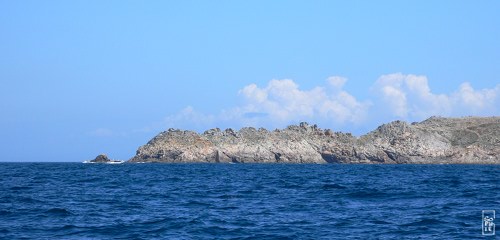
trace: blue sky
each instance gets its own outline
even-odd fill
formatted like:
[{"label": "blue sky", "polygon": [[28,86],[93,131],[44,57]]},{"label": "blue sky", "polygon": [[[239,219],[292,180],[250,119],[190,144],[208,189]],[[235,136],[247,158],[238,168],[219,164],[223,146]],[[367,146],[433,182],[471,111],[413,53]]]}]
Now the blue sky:
[{"label": "blue sky", "polygon": [[0,1],[0,130],[2,134],[0,140],[1,161],[82,161],[106,152],[111,158],[126,159],[132,157],[137,148],[159,132],[171,127],[200,131],[213,127],[238,129],[244,126],[279,128],[303,121],[317,123],[320,127],[363,134],[384,122],[394,120],[419,121],[433,115],[450,116],[481,115],[500,115],[500,1],[492,1]]}]

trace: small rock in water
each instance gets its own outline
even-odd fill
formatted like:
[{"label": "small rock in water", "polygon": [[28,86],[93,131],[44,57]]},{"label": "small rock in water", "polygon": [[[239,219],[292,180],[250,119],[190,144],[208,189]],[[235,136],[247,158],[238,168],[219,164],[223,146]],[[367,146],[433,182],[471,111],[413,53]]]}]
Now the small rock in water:
[{"label": "small rock in water", "polygon": [[90,161],[90,162],[97,163],[103,163],[112,161],[106,156],[108,155],[103,154],[99,154],[101,155],[98,155],[95,159]]}]

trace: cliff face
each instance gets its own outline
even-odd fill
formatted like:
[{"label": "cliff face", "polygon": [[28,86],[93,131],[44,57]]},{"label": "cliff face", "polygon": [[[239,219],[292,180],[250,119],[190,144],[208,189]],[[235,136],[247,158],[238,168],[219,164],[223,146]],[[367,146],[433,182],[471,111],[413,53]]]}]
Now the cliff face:
[{"label": "cliff face", "polygon": [[397,121],[382,125],[372,132],[357,138],[348,133],[334,132],[328,129],[323,130],[314,125],[302,123],[298,126],[292,125],[285,129],[270,131],[265,129],[243,128],[239,131],[212,129],[200,134],[190,131],[185,131],[170,129],[157,135],[145,145],[138,149],[136,155],[128,162],[223,162],[246,163],[471,163],[500,164],[500,117],[490,117],[444,118],[432,117],[422,122],[409,124],[401,121]]}]

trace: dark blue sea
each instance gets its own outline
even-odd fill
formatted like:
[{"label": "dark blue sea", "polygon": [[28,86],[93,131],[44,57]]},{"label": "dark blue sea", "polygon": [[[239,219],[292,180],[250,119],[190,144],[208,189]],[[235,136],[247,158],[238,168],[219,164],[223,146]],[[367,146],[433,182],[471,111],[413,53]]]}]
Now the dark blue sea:
[{"label": "dark blue sea", "polygon": [[71,163],[0,163],[0,239],[476,239],[494,239],[482,236],[482,210],[500,210],[500,166],[488,165],[335,165],[233,164],[132,164],[110,165]]}]

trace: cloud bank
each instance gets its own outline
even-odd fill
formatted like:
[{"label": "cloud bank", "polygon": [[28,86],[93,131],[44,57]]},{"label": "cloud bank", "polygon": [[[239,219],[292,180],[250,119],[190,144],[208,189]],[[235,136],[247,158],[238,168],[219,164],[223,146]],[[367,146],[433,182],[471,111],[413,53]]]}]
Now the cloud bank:
[{"label": "cloud bank", "polygon": [[173,127],[205,129],[215,127],[240,127],[244,126],[267,127],[284,127],[289,124],[304,121],[315,123],[328,127],[353,126],[399,119],[410,121],[419,121],[434,115],[445,116],[490,115],[500,115],[500,84],[488,89],[474,89],[470,83],[466,82],[459,85],[454,92],[442,94],[435,93],[430,89],[427,77],[408,74],[396,73],[380,76],[367,91],[372,94],[370,99],[361,101],[344,89],[344,85],[348,82],[347,78],[336,76],[327,78],[324,85],[315,87],[311,89],[301,89],[297,83],[290,79],[272,80],[265,86],[250,84],[240,89],[237,93],[242,98],[243,103],[232,108],[213,114],[206,114],[196,111],[193,107],[188,106],[177,114],[168,117],[164,120],[166,127]]},{"label": "cloud bank", "polygon": [[279,80],[271,80],[266,87],[261,88],[254,84],[247,85],[238,93],[245,98],[247,104],[239,109],[246,113],[257,113],[261,116],[265,116],[266,120],[283,124],[299,120],[310,120],[323,121],[327,120],[339,123],[356,123],[360,122],[364,119],[370,104],[367,102],[360,102],[353,96],[341,88],[347,79],[340,77],[329,77],[327,87],[318,87],[308,90],[301,90],[298,85],[294,81],[289,79]]},{"label": "cloud bank", "polygon": [[379,105],[384,105],[389,107],[390,115],[401,119],[418,120],[423,119],[434,115],[447,116],[482,115],[499,115],[499,106],[500,84],[491,89],[476,90],[467,82],[461,84],[456,91],[448,94],[436,94],[432,92],[428,84],[428,80],[426,76],[406,75],[398,73],[381,76],[372,87],[372,90],[376,92],[380,100]]}]

